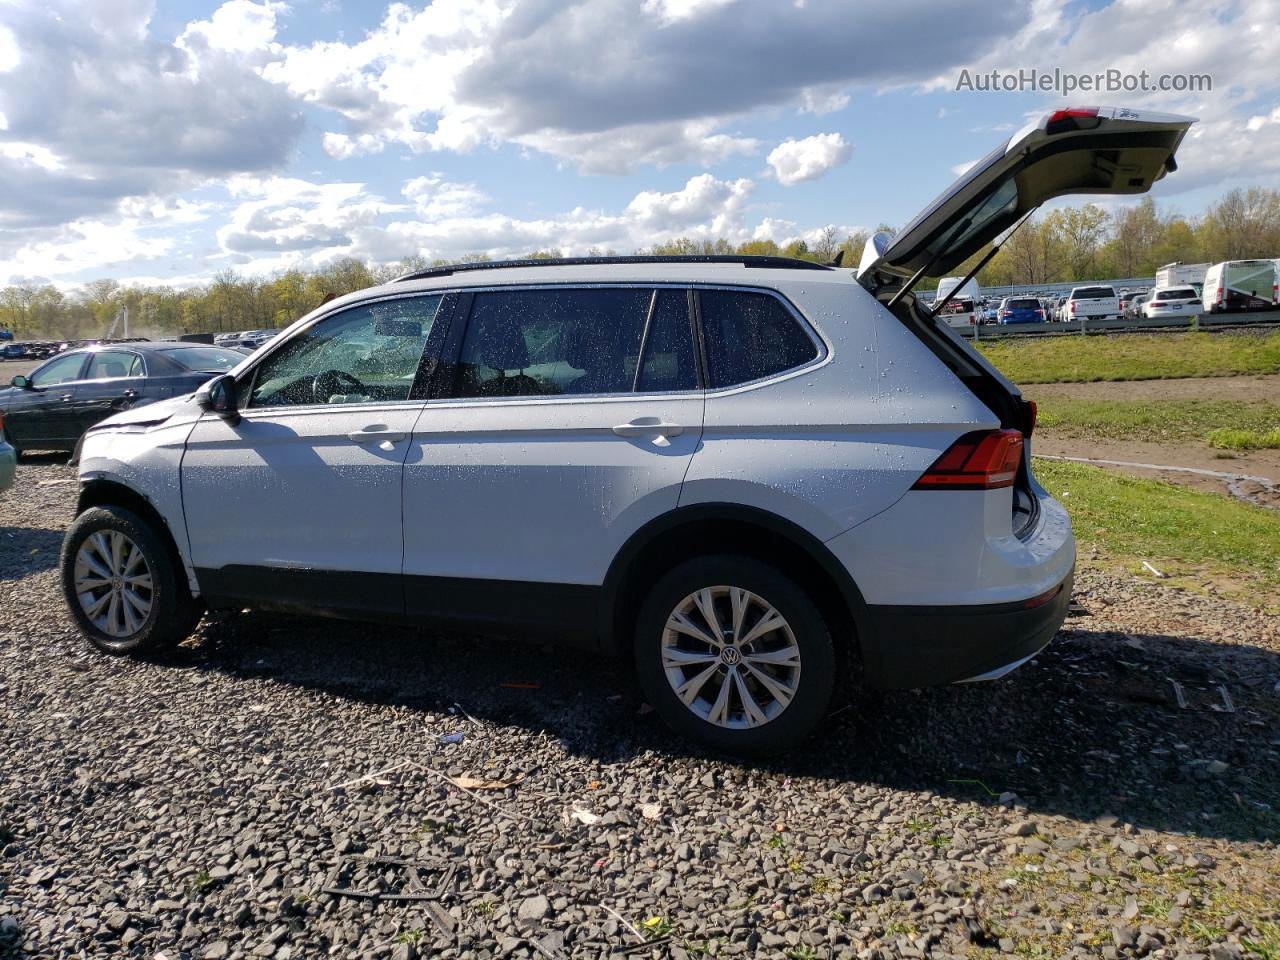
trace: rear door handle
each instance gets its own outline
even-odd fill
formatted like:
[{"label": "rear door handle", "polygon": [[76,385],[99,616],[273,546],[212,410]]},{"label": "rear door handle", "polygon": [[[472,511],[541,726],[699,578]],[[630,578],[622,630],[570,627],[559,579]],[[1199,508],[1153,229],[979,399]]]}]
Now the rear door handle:
[{"label": "rear door handle", "polygon": [[640,418],[630,422],[613,426],[612,430],[617,436],[630,437],[655,435],[668,436],[679,436],[683,431],[682,425],[660,421],[656,418]]},{"label": "rear door handle", "polygon": [[66,394],[59,397],[60,401],[65,402],[69,402],[73,400],[73,394]]},{"label": "rear door handle", "polygon": [[359,443],[394,443],[405,439],[406,435],[405,431],[398,431],[376,426],[350,432],[347,436],[353,441]]}]

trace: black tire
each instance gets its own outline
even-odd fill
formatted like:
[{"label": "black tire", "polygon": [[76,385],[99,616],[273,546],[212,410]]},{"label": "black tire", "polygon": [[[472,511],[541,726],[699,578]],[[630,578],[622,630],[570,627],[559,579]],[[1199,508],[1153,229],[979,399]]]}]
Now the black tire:
[{"label": "black tire", "polygon": [[[156,529],[155,524],[121,506],[92,507],[79,515],[67,531],[62,548],[60,562],[63,591],[70,614],[81,634],[102,652],[114,655],[127,655],[156,651],[176,645],[192,633],[200,618],[203,608],[191,595],[175,551],[169,542],[167,532]],[[77,557],[81,548],[92,535],[103,532],[122,533],[141,553],[151,576],[150,607],[137,629],[124,636],[107,633],[91,620],[80,601],[75,582]]]},{"label": "black tire", "polygon": [[[726,554],[698,557],[679,564],[656,583],[639,609],[634,646],[638,682],[648,701],[671,728],[687,738],[718,751],[745,756],[771,756],[793,747],[810,735],[828,713],[838,673],[838,660],[830,630],[816,603],[796,582],[766,563],[747,556]],[[736,728],[711,722],[680,700],[663,664],[664,636],[668,619],[678,606],[697,591],[716,587],[739,587],[756,594],[784,618],[799,649],[800,670],[794,675],[793,698],[764,723]],[[706,683],[728,682],[728,667],[720,666]],[[742,663],[744,681],[761,689]],[[735,688],[729,698],[743,703]],[[751,620],[743,619],[743,631],[748,633]],[[686,667],[690,674],[705,667]],[[789,645],[790,638],[771,642]]]}]

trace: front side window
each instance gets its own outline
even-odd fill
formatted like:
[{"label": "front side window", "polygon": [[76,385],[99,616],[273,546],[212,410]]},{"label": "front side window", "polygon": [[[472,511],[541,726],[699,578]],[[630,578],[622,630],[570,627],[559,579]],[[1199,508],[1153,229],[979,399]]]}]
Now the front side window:
[{"label": "front side window", "polygon": [[818,350],[813,341],[781,301],[769,294],[743,291],[707,290],[699,293],[701,320],[706,347],[710,388],[721,388],[764,378],[807,363],[818,356]]},{"label": "front side window", "polygon": [[76,381],[80,379],[79,373],[84,361],[84,354],[71,354],[53,360],[32,374],[31,381],[34,387],[46,387]]},{"label": "front side window", "polygon": [[439,311],[441,295],[405,298],[359,306],[325,318],[288,340],[256,369],[248,406],[256,407],[399,401],[408,400],[428,336]]},{"label": "front side window", "polygon": [[[477,292],[460,352],[456,397],[490,397],[557,396],[631,392],[635,381],[644,330],[655,297],[652,288],[547,289]],[[663,377],[655,361],[654,380]]]},{"label": "front side window", "polygon": [[113,379],[144,376],[142,361],[138,355],[130,352],[104,350],[92,354],[85,380]]}]

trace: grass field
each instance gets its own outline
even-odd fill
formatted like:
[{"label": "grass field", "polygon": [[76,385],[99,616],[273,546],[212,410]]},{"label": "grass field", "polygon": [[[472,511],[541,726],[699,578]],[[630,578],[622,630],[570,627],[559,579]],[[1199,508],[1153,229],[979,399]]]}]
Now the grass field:
[{"label": "grass field", "polygon": [[1280,372],[1280,331],[1268,335],[1191,333],[1171,335],[1067,336],[979,343],[979,347],[1008,378],[1019,384],[1203,377]]},{"label": "grass field", "polygon": [[1104,557],[1138,568],[1145,559],[1168,575],[1224,576],[1241,584],[1260,586],[1253,599],[1271,598],[1270,605],[1277,603],[1274,585],[1280,583],[1280,513],[1212,494],[1164,482],[1109,472],[1098,467],[1039,459],[1034,470],[1041,483],[1065,504],[1070,513],[1076,537],[1083,547],[1096,546]]},{"label": "grass field", "polygon": [[1039,426],[1072,438],[1164,442],[1202,441],[1221,449],[1242,450],[1280,447],[1280,405],[1266,401],[1210,400],[1164,400],[1139,404],[1135,403],[1057,397],[1040,402]]}]

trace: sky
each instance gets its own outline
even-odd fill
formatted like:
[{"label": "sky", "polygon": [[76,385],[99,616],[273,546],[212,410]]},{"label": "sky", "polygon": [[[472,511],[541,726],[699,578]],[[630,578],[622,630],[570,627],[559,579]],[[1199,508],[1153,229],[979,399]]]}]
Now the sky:
[{"label": "sky", "polygon": [[[67,289],[98,278],[182,287],[203,283],[224,270],[257,277],[352,256],[383,264],[406,257],[517,256],[553,247],[568,255],[595,249],[623,253],[676,237],[779,241],[905,223],[956,176],[1022,124],[1057,106],[1103,103],[1199,116],[1178,155],[1180,169],[1152,191],[1164,208],[1194,215],[1232,186],[1280,187],[1280,0],[1239,2],[1019,0],[981,5],[962,0],[897,0],[890,4],[836,0],[447,0],[389,4],[367,0],[79,0],[0,0],[0,285],[50,282]],[[1209,74],[1211,92],[1060,93],[956,90],[962,74],[1062,70]]]}]

